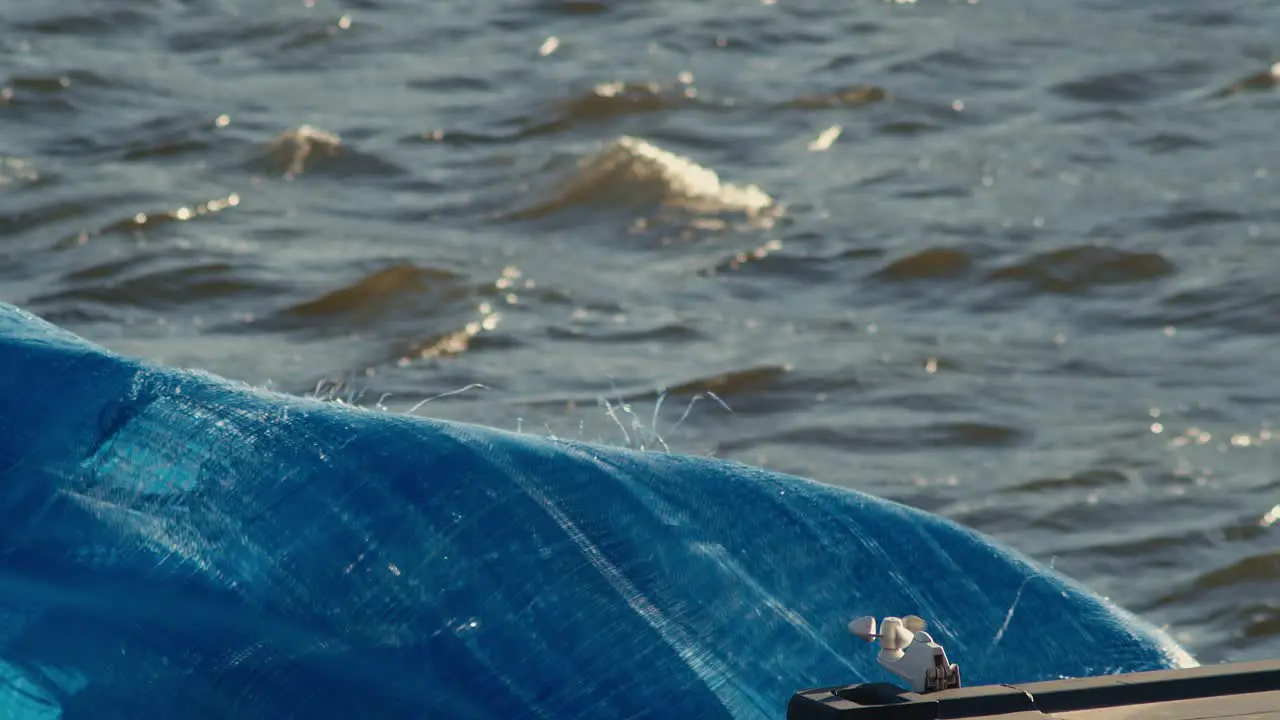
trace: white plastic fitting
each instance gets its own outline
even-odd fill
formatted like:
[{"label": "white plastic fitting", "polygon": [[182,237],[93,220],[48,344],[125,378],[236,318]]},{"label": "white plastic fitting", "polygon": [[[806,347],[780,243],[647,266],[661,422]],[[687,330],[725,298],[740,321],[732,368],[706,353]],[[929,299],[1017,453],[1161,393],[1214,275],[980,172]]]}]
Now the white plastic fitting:
[{"label": "white plastic fitting", "polygon": [[866,616],[854,619],[847,625],[850,632],[868,642],[879,640],[880,649],[877,659],[880,665],[909,683],[911,690],[921,693],[960,687],[959,665],[950,663],[943,648],[925,631],[926,622],[917,616],[909,615],[904,618],[886,617],[880,622],[878,634],[875,617]]}]

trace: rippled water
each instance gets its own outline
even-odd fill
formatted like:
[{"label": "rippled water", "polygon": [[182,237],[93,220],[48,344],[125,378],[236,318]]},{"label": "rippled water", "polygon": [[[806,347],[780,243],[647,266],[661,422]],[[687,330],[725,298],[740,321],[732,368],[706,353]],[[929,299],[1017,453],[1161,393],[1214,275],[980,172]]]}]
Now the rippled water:
[{"label": "rippled water", "polygon": [[292,391],[505,427],[729,457],[866,490],[949,516],[1007,541],[1172,630],[1204,661],[1274,656],[1280,649],[1280,452],[1275,351],[1280,350],[1279,167],[1273,137],[1280,96],[1280,3],[1012,0],[818,3],[795,0],[410,2],[373,0],[237,3],[230,0],[5,3],[0,45],[0,296],[117,350]]}]

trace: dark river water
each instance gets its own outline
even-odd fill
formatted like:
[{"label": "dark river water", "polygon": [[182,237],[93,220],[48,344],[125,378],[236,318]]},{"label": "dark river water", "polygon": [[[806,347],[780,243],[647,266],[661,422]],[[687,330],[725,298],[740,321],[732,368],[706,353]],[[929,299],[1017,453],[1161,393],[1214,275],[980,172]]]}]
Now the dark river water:
[{"label": "dark river water", "polygon": [[1280,1],[1146,0],[764,0],[434,0],[10,0],[0,3],[0,296],[116,350],[296,393],[540,433],[727,457],[865,490],[948,516],[999,538],[1169,629],[1204,662],[1280,655],[1280,313]]}]

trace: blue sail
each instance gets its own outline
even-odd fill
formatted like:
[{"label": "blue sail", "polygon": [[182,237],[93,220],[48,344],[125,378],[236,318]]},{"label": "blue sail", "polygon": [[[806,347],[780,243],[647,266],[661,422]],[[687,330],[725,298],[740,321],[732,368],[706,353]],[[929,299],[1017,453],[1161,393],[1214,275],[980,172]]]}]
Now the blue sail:
[{"label": "blue sail", "polygon": [[966,684],[1025,681],[1191,665],[1194,661],[1162,633],[1058,575],[942,518],[863,494],[724,461],[599,446],[337,405],[262,391],[199,372],[163,368],[114,355],[15,307],[0,306],[0,716],[24,718],[605,718],[782,718],[792,691],[826,684],[893,679],[875,665],[875,650],[847,633],[853,616],[920,614],[963,671]]}]

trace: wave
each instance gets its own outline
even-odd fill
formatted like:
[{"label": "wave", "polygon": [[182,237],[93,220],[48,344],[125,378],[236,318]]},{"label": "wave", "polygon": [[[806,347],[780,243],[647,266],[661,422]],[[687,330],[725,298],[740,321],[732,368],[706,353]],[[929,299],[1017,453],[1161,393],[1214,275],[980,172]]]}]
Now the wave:
[{"label": "wave", "polygon": [[1195,664],[1164,634],[1071,582],[947,520],[865,494],[719,460],[631,450],[507,432],[271,393],[198,372],[160,367],[111,354],[20,309],[0,305],[0,702],[16,718],[285,717],[605,718],[649,716],[777,719],[797,688],[883,677],[868,648],[848,635],[844,626],[853,615],[914,613],[925,616],[972,683],[1013,682]]},{"label": "wave", "polygon": [[1276,62],[1265,70],[1255,73],[1235,82],[1217,93],[1215,97],[1224,97],[1249,92],[1264,90],[1270,90],[1280,83],[1280,62]]},{"label": "wave", "polygon": [[581,161],[570,178],[551,198],[514,213],[509,217],[514,220],[541,219],[574,207],[598,205],[613,207],[663,206],[680,209],[695,215],[731,214],[744,216],[751,222],[765,225],[784,210],[774,199],[754,184],[742,186],[722,181],[715,171],[639,138],[624,136]]},{"label": "wave", "polygon": [[302,125],[279,134],[247,162],[246,169],[266,175],[294,179],[304,174],[328,174],[341,178],[364,176],[400,176],[406,172],[401,166],[372,154],[353,149],[336,134],[308,125]]},{"label": "wave", "polygon": [[1135,252],[1099,245],[1080,245],[1038,254],[995,270],[989,276],[990,281],[1008,281],[1023,284],[1034,292],[1052,294],[1081,292],[1098,286],[1117,285],[1148,282],[1175,274],[1176,266],[1158,252]]}]

